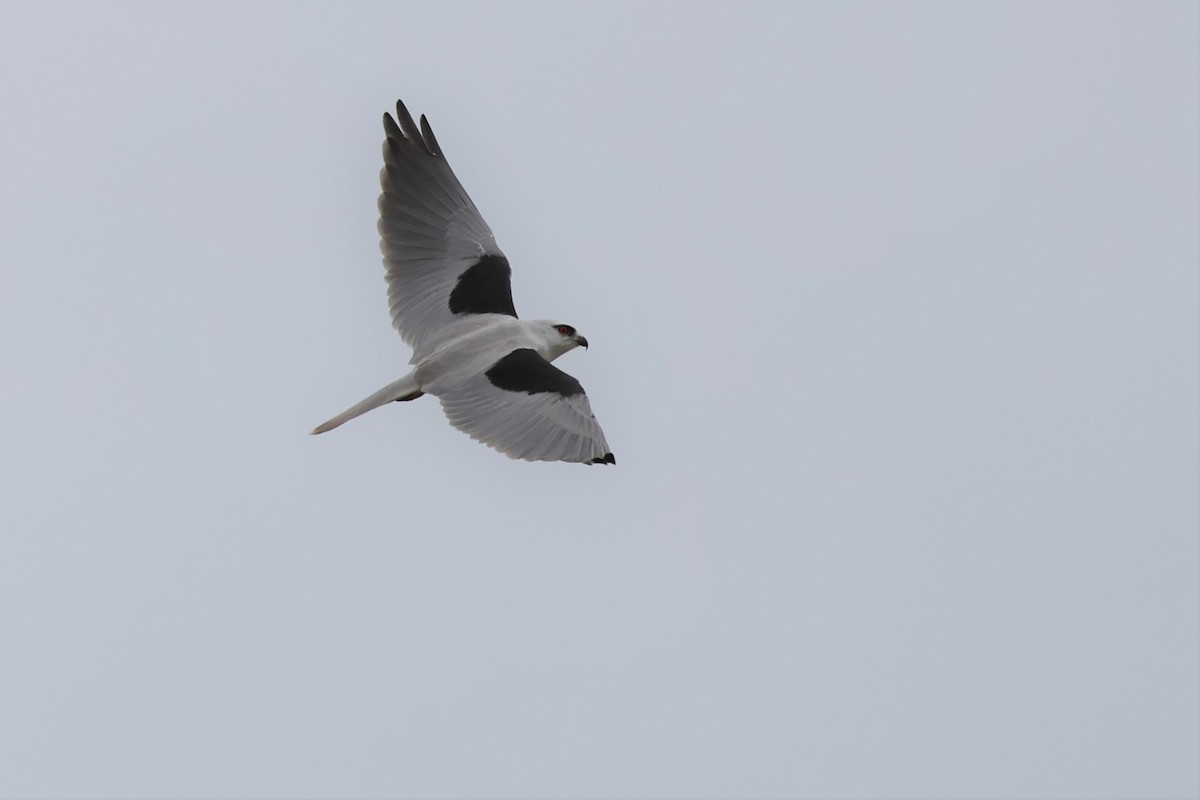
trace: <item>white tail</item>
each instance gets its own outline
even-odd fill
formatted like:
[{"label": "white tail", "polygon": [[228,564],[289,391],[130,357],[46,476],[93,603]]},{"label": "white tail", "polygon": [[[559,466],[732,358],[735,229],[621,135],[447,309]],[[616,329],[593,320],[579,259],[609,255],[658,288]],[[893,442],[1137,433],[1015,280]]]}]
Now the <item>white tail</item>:
[{"label": "white tail", "polygon": [[404,399],[414,399],[422,395],[414,378],[411,374],[384,387],[348,409],[313,429],[310,433],[315,435],[329,431],[360,415],[394,401]]}]

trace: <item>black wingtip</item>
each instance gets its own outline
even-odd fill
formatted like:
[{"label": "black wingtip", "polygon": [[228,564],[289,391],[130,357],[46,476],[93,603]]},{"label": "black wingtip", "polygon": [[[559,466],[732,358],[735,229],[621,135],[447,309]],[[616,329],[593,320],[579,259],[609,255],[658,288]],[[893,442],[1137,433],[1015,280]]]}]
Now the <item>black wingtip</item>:
[{"label": "black wingtip", "polygon": [[605,456],[592,459],[589,463],[594,464],[608,464],[615,465],[616,461],[613,453],[609,452]]},{"label": "black wingtip", "polygon": [[396,107],[396,121],[405,138],[414,143],[419,144],[423,144],[419,130],[410,113],[407,108],[401,100],[397,100]]},{"label": "black wingtip", "polygon": [[420,116],[420,127],[425,145],[430,154],[436,156],[441,156],[442,152],[430,125],[425,115]]},{"label": "black wingtip", "polygon": [[383,123],[386,135],[389,139],[398,137],[402,138],[404,136],[396,122],[392,117],[390,113],[383,113]]},{"label": "black wingtip", "polygon": [[411,120],[411,116],[406,106],[401,99],[397,99],[396,104],[396,117],[398,121],[405,119]]}]

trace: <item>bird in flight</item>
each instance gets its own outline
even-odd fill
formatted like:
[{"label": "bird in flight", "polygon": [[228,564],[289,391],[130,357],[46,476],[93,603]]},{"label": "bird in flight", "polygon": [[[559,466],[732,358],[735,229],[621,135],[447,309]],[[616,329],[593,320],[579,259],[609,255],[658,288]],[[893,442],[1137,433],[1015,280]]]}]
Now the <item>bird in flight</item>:
[{"label": "bird in flight", "polygon": [[424,115],[419,128],[402,102],[397,102],[395,119],[386,113],[378,223],[393,326],[413,351],[411,372],[315,428],[313,434],[325,433],[362,414],[395,401],[411,401],[428,394],[438,398],[451,425],[515,460],[616,464],[580,382],[550,363],[566,352],[589,343],[573,326],[557,320],[518,320],[511,293],[509,264],[485,221],[453,173]]}]

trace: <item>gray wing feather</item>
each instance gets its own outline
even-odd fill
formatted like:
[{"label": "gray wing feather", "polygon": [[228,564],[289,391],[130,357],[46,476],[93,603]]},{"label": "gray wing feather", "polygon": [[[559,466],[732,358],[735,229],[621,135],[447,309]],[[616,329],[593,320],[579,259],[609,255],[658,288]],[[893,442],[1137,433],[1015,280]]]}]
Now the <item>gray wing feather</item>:
[{"label": "gray wing feather", "polygon": [[492,385],[485,375],[480,374],[439,396],[444,412],[452,425],[475,439],[513,458],[531,461],[561,461],[581,463],[615,463],[602,430],[592,412],[586,394],[562,395],[552,392],[531,393],[507,391]]},{"label": "gray wing feather", "polygon": [[389,304],[393,325],[414,351],[454,317],[447,302],[459,276],[485,255],[503,256],[493,234],[446,161],[426,119],[422,116],[419,130],[403,103],[398,102],[396,120],[385,114],[384,123],[387,138],[383,146],[385,164],[380,176],[382,191],[378,203],[380,215],[378,226],[388,287]]}]

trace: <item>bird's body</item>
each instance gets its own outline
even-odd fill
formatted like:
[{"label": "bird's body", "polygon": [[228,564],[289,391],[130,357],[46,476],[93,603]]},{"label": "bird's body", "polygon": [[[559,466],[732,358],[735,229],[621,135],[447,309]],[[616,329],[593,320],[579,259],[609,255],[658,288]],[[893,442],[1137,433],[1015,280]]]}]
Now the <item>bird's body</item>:
[{"label": "bird's body", "polygon": [[391,402],[414,400],[426,394],[438,397],[451,424],[514,459],[611,464],[615,461],[580,383],[549,362],[588,341],[571,326],[550,320],[518,320],[511,296],[510,268],[492,233],[450,169],[424,116],[419,129],[401,102],[397,102],[397,122],[387,115],[379,226],[394,326],[413,349],[413,371],[314,429],[313,434],[327,432],[353,418]]}]

